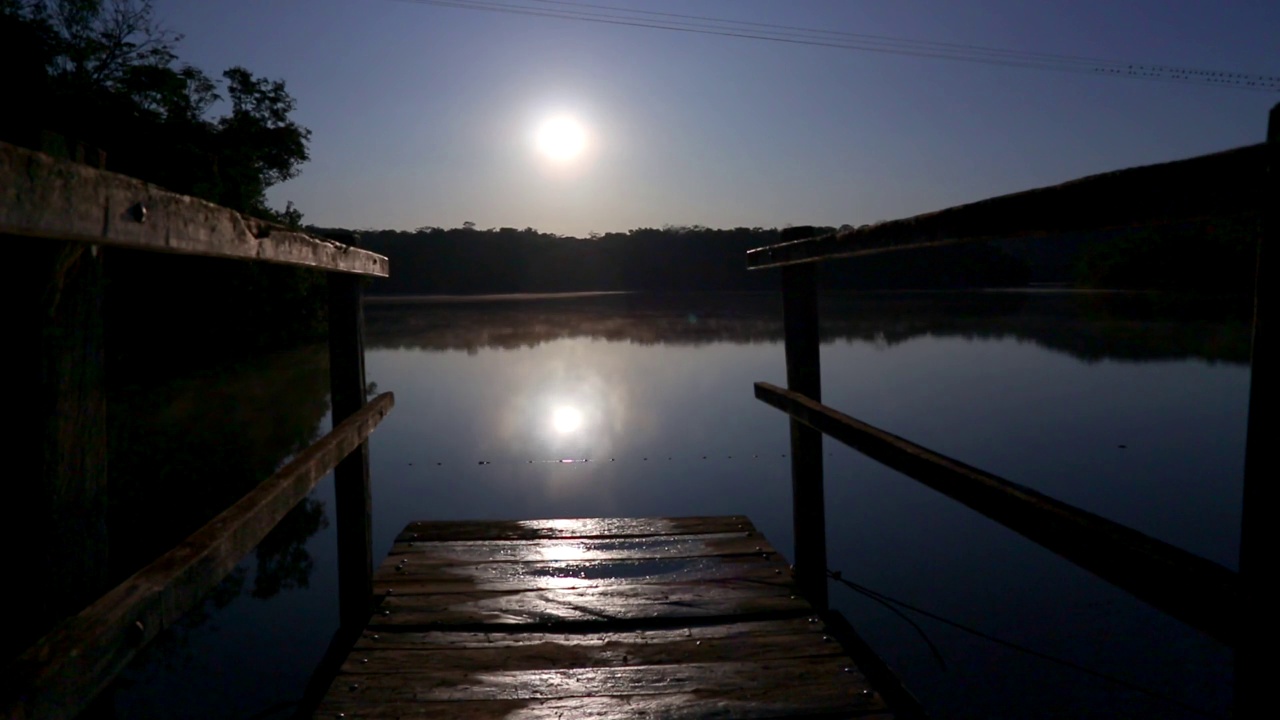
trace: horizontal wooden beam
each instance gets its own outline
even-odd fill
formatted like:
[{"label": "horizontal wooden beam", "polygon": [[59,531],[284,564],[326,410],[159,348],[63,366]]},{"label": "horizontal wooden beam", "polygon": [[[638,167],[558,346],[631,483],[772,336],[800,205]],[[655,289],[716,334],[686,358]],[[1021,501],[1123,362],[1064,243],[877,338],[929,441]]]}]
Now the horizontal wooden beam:
[{"label": "horizontal wooden beam", "polygon": [[879,462],[963,504],[1229,646],[1235,646],[1239,632],[1237,620],[1241,601],[1238,574],[1223,566],[1119,524],[935,452],[853,418],[804,396],[767,383],[755,383],[755,397]]},{"label": "horizontal wooden beam", "polygon": [[316,238],[195,198],[170,192],[136,179],[0,142],[0,235],[67,240],[178,254],[253,260],[371,276],[387,277],[389,261],[383,256],[328,240]]},{"label": "horizontal wooden beam", "polygon": [[886,252],[1001,239],[1038,237],[1066,233],[1174,223],[1262,212],[1265,169],[1264,145],[1260,144],[1168,163],[1130,168],[1081,178],[1058,185],[1023,191],[910,217],[792,242],[754,249],[746,254],[749,270]]},{"label": "horizontal wooden beam", "polygon": [[382,393],[218,516],[173,549],[58,626],[19,657],[0,676],[0,716],[19,720],[73,718],[125,667],[139,649],[201,601],[282,518],[305,497],[334,466],[363,442],[395,404],[392,393]]}]

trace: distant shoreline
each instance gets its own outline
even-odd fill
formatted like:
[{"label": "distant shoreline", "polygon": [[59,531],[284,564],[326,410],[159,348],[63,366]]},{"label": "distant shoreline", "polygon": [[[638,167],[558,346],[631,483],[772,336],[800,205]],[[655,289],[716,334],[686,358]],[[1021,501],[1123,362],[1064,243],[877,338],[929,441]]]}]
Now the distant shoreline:
[{"label": "distant shoreline", "polygon": [[471,295],[366,295],[364,299],[366,304],[439,304],[485,302],[501,302],[567,299],[614,296],[636,294],[632,291],[586,291],[582,292],[546,293],[522,293]]}]

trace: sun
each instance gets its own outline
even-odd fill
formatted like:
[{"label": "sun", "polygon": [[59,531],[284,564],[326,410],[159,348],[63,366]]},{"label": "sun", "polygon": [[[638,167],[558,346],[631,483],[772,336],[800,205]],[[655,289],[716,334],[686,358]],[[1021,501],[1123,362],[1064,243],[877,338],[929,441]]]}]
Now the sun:
[{"label": "sun", "polygon": [[567,434],[575,431],[581,427],[583,423],[583,415],[581,411],[575,408],[566,406],[556,407],[552,414],[552,426],[558,433]]},{"label": "sun", "polygon": [[586,148],[587,136],[585,128],[575,119],[569,116],[557,116],[546,120],[538,127],[535,137],[537,150],[549,159],[559,162],[570,161],[580,156]]}]

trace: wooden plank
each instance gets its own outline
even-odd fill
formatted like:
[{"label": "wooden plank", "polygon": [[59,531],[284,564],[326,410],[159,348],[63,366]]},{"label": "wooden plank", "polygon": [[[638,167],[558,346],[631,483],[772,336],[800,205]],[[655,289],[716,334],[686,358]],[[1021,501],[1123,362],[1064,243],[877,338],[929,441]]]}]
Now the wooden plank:
[{"label": "wooden plank", "polygon": [[686,693],[711,694],[748,693],[755,686],[787,688],[796,696],[808,691],[833,692],[847,701],[861,699],[862,691],[871,689],[864,677],[842,657],[810,657],[742,662],[685,663],[676,666],[660,665],[589,667],[543,670],[471,672],[442,670],[430,673],[391,673],[362,675],[344,687],[336,687],[330,698],[353,698],[369,704],[411,700],[415,702],[562,698],[596,696],[617,696]]},{"label": "wooden plank", "polygon": [[374,593],[378,595],[437,594],[482,591],[559,590],[642,584],[699,583],[716,580],[737,580],[774,585],[790,585],[794,581],[787,566],[775,557],[772,561],[760,556],[737,556],[714,558],[684,558],[653,560],[626,560],[584,563],[572,561],[513,563],[485,563],[476,565],[398,564],[383,565],[375,576]]},{"label": "wooden plank", "polygon": [[103,319],[104,259],[101,253],[77,243],[50,242],[13,248],[9,260],[15,269],[0,292],[6,312],[6,374],[23,386],[16,402],[25,406],[24,419],[9,427],[8,444],[23,478],[7,484],[0,511],[6,572],[16,586],[41,589],[38,593],[20,592],[8,604],[9,612],[22,619],[0,634],[0,659],[15,656],[61,620],[78,612],[108,589],[108,424]]},{"label": "wooden plank", "polygon": [[388,558],[406,559],[410,562],[448,564],[496,562],[525,562],[545,560],[600,561],[614,560],[707,557],[744,554],[777,553],[776,549],[762,536],[753,532],[750,537],[741,531],[725,533],[617,538],[481,541],[443,541],[425,542],[407,541],[394,543]]},{"label": "wooden plank", "polygon": [[[335,509],[337,532],[339,614],[341,625],[353,631],[363,626],[371,610],[370,599],[373,570],[372,547],[372,503],[370,487],[368,443],[362,442],[341,460],[335,468]],[[334,425],[354,415],[366,404],[366,391],[363,338],[364,330],[361,285],[362,279],[354,275],[330,274],[328,278],[329,312],[328,334],[329,342],[331,405]]]},{"label": "wooden plank", "polygon": [[1009,194],[911,217],[809,239],[750,250],[746,256],[749,270],[895,251],[1007,238],[1024,238],[1154,224],[1175,223],[1260,212],[1265,205],[1260,189],[1264,186],[1265,148],[1260,144],[1187,159],[1093,175],[1057,185]]},{"label": "wooden plank", "polygon": [[565,520],[522,523],[416,523],[378,570],[379,606],[315,712],[317,717],[580,718],[807,718],[890,717],[886,703],[848,657],[844,642],[796,591],[785,562],[744,518]]},{"label": "wooden plank", "polygon": [[199,199],[173,193],[133,178],[50,157],[45,154],[0,142],[0,235],[67,240],[179,254],[254,260],[384,278],[388,273],[387,258],[346,245],[305,235]]},{"label": "wooden plank", "polygon": [[1280,246],[1280,103],[1270,110],[1267,141],[1266,208],[1263,219],[1263,234],[1259,243],[1256,275],[1249,401],[1244,473],[1239,564],[1244,594],[1244,625],[1251,629],[1237,649],[1235,676],[1235,706],[1242,717],[1265,697],[1270,656],[1277,640],[1277,630],[1273,617],[1276,593],[1273,584],[1278,525],[1271,519],[1271,511],[1280,507],[1280,498],[1277,494],[1274,436],[1277,421],[1276,406],[1274,332],[1276,313],[1276,248]]},{"label": "wooden plank", "polygon": [[577,634],[561,634],[557,641],[510,646],[466,649],[451,648],[362,650],[354,653],[342,667],[342,672],[352,674],[454,671],[480,672],[497,668],[512,671],[740,661],[754,661],[822,657],[843,657],[844,651],[838,642],[822,640],[822,635],[814,633],[795,635],[774,634],[748,638],[679,639],[661,643],[639,639],[634,634],[617,634],[618,640],[605,643],[585,644],[578,642]]},{"label": "wooden plank", "polygon": [[[793,529],[795,544],[796,583],[799,590],[820,611],[828,606],[826,569],[826,526],[822,434],[792,418],[789,422]],[[812,264],[785,266],[782,273],[783,303],[787,384],[792,391],[821,400],[821,380],[816,266]],[[785,241],[794,241],[813,234],[813,227],[785,229],[780,236]]]},{"label": "wooden plank", "polygon": [[698,693],[676,693],[621,696],[560,698],[547,700],[457,701],[449,702],[396,702],[362,703],[358,701],[328,699],[314,716],[318,718],[395,718],[399,720],[434,720],[444,718],[463,720],[675,720],[705,720],[709,718],[732,718],[736,720],[772,720],[780,718],[795,720],[842,720],[855,717],[867,720],[891,720],[892,716],[884,712],[884,702],[871,691],[804,687],[802,695],[789,688],[756,685],[742,690],[709,697]]},{"label": "wooden plank", "polygon": [[284,467],[170,551],[98,599],[82,612],[62,623],[5,669],[6,682],[0,702],[0,716],[16,718],[73,718],[128,663],[138,649],[176,621],[213,589],[289,510],[309,494],[319,480],[369,435],[395,403],[391,393],[384,393],[297,456]]},{"label": "wooden plank", "polygon": [[738,531],[758,536],[746,516],[712,516],[714,517],[654,518],[591,518],[502,521],[426,521],[410,523],[396,538],[396,542],[467,541],[494,540],[519,540],[648,537],[647,536],[727,533]]},{"label": "wooden plank", "polygon": [[372,627],[501,624],[527,625],[545,623],[602,623],[616,621],[646,621],[723,616],[808,613],[813,609],[789,588],[747,581],[725,580],[693,584],[647,584],[503,592],[483,591],[430,595],[386,595],[370,622]]},{"label": "wooden plank", "polygon": [[864,454],[956,500],[1229,646],[1236,643],[1239,632],[1240,589],[1236,572],[1124,526],[934,452],[782,388],[764,382],[756,383],[756,397]]},{"label": "wooden plank", "polygon": [[519,648],[526,645],[541,645],[549,643],[568,643],[585,648],[622,644],[644,645],[691,641],[730,640],[744,643],[758,637],[809,635],[819,638],[827,634],[826,624],[812,621],[812,616],[798,616],[780,619],[739,622],[728,621],[717,624],[692,624],[675,628],[642,629],[613,631],[603,630],[567,633],[550,630],[539,630],[520,627],[507,629],[501,626],[493,626],[481,631],[430,630],[425,632],[377,629],[366,629],[354,643],[353,658],[363,651],[439,649],[448,650]]}]

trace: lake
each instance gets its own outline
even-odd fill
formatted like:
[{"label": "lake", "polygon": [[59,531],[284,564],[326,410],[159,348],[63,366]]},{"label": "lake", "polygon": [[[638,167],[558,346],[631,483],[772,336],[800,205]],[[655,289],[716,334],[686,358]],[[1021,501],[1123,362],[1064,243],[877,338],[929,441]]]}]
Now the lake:
[{"label": "lake", "polygon": [[[374,554],[379,562],[398,531],[410,520],[747,514],[784,554],[792,554],[788,418],[753,398],[753,381],[786,384],[779,296],[691,294],[367,305],[367,377],[379,390],[396,393],[396,407],[371,438]],[[824,296],[821,355],[825,403],[910,440],[1236,568],[1248,385],[1249,316],[1236,305],[1134,294],[1029,291]],[[968,627],[1122,680],[1121,684],[998,645],[931,619],[909,614],[940,650],[944,669],[913,627],[880,605],[835,584],[830,597],[935,717],[1174,717],[1225,716],[1231,697],[1230,651],[992,522],[828,439],[824,443],[829,565],[854,581]],[[327,479],[190,619],[152,644],[98,703],[98,715],[127,717],[288,717],[337,625],[332,483]],[[144,523],[154,508],[195,504],[187,521],[225,506],[328,427],[324,349],[313,347],[175,381],[121,400],[153,420],[124,422],[111,470],[146,475],[113,499],[112,549],[123,548],[117,575],[190,531],[179,518],[158,529]]]}]

